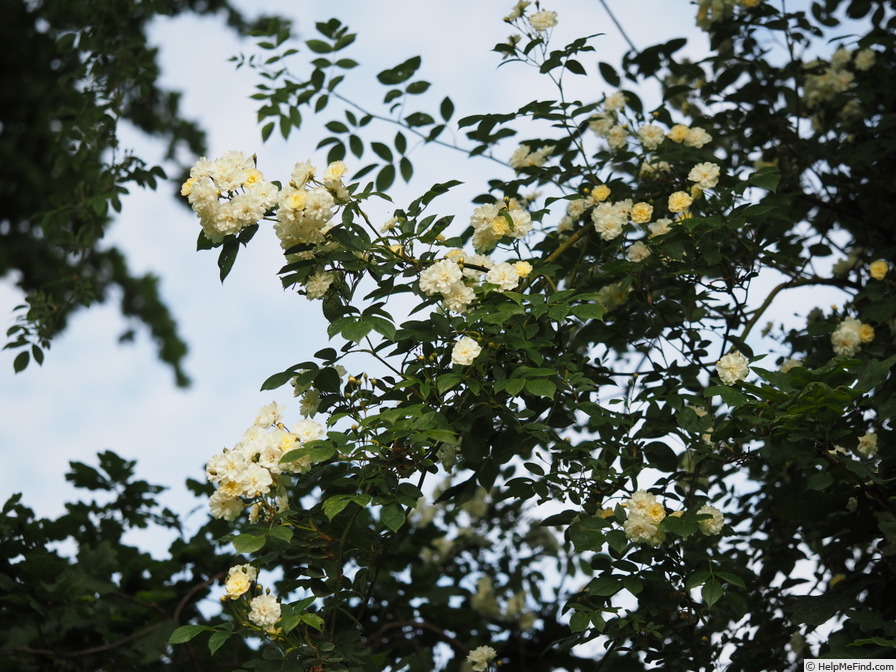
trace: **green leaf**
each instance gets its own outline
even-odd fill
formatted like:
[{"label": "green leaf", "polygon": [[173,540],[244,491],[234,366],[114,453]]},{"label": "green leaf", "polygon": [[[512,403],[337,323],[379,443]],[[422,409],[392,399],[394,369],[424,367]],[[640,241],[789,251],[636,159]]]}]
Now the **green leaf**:
[{"label": "green leaf", "polygon": [[590,618],[587,614],[576,611],[570,618],[570,628],[572,632],[576,633],[585,631],[590,625]]},{"label": "green leaf", "polygon": [[19,373],[27,367],[30,360],[30,354],[26,351],[22,351],[15,357],[14,361],[13,366],[15,373]]},{"label": "green leaf", "polygon": [[177,628],[170,636],[168,640],[168,644],[180,644],[190,641],[202,632],[213,630],[210,627],[198,625],[185,625]]},{"label": "green leaf", "polygon": [[454,105],[452,101],[449,97],[445,97],[442,102],[440,106],[440,113],[443,119],[447,121],[450,119],[454,112]]},{"label": "green leaf", "polygon": [[392,68],[381,72],[377,76],[378,81],[385,85],[393,85],[401,83],[410,79],[420,66],[421,62],[420,56],[415,56]]},{"label": "green leaf", "polygon": [[720,579],[724,580],[726,582],[736,586],[740,588],[746,589],[746,585],[742,579],[738,576],[734,574],[727,572],[717,571],[713,574]]},{"label": "green leaf", "polygon": [[771,192],[775,192],[780,181],[781,176],[778,167],[762,167],[750,176],[749,180],[749,184],[767,190]]},{"label": "green leaf", "polygon": [[532,379],[526,381],[525,387],[528,392],[535,395],[549,398],[553,398],[556,391],[556,385],[551,381],[543,379]]},{"label": "green leaf", "polygon": [[712,607],[722,596],[724,592],[721,584],[713,578],[704,584],[701,590],[701,594],[704,601],[708,607]]},{"label": "green leaf", "polygon": [[744,404],[749,401],[749,397],[732,387],[725,385],[711,386],[704,391],[704,396],[709,397],[718,396],[722,398],[723,402],[732,407],[736,407]]},{"label": "green leaf", "polygon": [[588,73],[578,60],[570,59],[565,62],[564,67],[571,72],[575,74],[581,75],[585,75]]},{"label": "green leaf", "polygon": [[311,39],[306,41],[306,44],[312,52],[321,54],[326,53],[330,53],[332,49],[331,45],[321,40]]},{"label": "green leaf", "polygon": [[208,642],[208,646],[209,650],[212,655],[223,645],[230,636],[234,634],[232,631],[224,630],[218,630],[211,635]]},{"label": "green leaf", "polygon": [[620,591],[623,587],[619,577],[607,574],[599,577],[593,580],[588,584],[587,588],[588,594],[606,597],[611,596]]},{"label": "green leaf", "polygon": [[395,340],[396,329],[393,323],[388,319],[378,316],[366,315],[363,319],[365,322],[371,325],[373,330],[380,334],[390,341]]},{"label": "green leaf", "polygon": [[400,154],[404,154],[407,148],[407,141],[404,135],[399,131],[395,135],[394,144],[395,148]]},{"label": "green leaf", "polygon": [[863,367],[855,386],[855,390],[862,393],[868,392],[875,387],[882,384],[886,379],[889,372],[896,363],[896,356],[892,356],[885,360],[868,360]]},{"label": "green leaf", "polygon": [[604,62],[599,62],[598,67],[602,77],[611,86],[617,88],[621,85],[621,79],[612,66]]},{"label": "green leaf", "polygon": [[434,123],[434,118],[425,113],[420,112],[416,112],[405,117],[405,122],[412,127],[430,125]]},{"label": "green leaf", "polygon": [[834,481],[834,477],[828,470],[815,473],[810,477],[806,483],[806,488],[809,490],[815,490],[822,491],[827,489]]},{"label": "green leaf", "polygon": [[370,495],[333,495],[323,502],[322,508],[327,518],[331,520],[346,508],[349,504],[354,503],[362,507],[368,505],[371,499]]},{"label": "green leaf", "polygon": [[577,317],[584,320],[591,319],[602,320],[606,309],[600,304],[595,303],[593,304],[581,304],[570,307],[570,312]]},{"label": "green leaf", "polygon": [[620,554],[623,552],[628,544],[628,540],[623,530],[614,529],[607,532],[606,539],[610,547],[615,551]]},{"label": "green leaf", "polygon": [[276,389],[289,382],[297,374],[293,371],[289,370],[272,375],[264,381],[260,389],[262,391],[266,391]]},{"label": "green leaf", "polygon": [[437,382],[437,390],[440,395],[444,395],[443,394],[457,385],[464,379],[463,375],[455,373],[449,373],[439,376]]},{"label": "green leaf", "polygon": [[271,529],[270,534],[274,537],[283,541],[287,542],[287,543],[291,541],[294,535],[292,529],[286,526],[279,526]]},{"label": "green leaf", "polygon": [[372,142],[371,147],[376,154],[385,161],[391,163],[393,160],[393,154],[389,147],[383,143],[379,142]]},{"label": "green leaf", "polygon": [[306,447],[310,448],[308,455],[312,463],[317,464],[329,460],[337,453],[336,449],[331,443],[320,441],[313,442],[309,442]]},{"label": "green leaf", "polygon": [[377,190],[381,192],[386,191],[391,187],[394,182],[396,174],[396,171],[394,166],[390,164],[383,167],[377,175],[375,182]]},{"label": "green leaf", "polygon": [[411,180],[413,173],[413,166],[410,160],[406,157],[401,157],[399,164],[399,168],[402,178],[405,182],[409,182]]},{"label": "green leaf", "polygon": [[301,621],[307,625],[320,632],[322,632],[325,620],[316,614],[304,613],[300,616]]},{"label": "green leaf", "polygon": [[242,554],[247,554],[254,553],[262,549],[266,545],[267,537],[263,535],[256,535],[245,533],[236,536],[233,540],[234,547],[237,553]]},{"label": "green leaf", "polygon": [[666,516],[661,522],[661,528],[685,539],[698,531],[699,526],[696,521],[676,516]]},{"label": "green leaf", "polygon": [[364,338],[373,328],[373,324],[362,319],[360,320],[350,320],[345,323],[341,329],[342,336],[348,340],[359,344]]},{"label": "green leaf", "polygon": [[322,508],[326,517],[331,520],[349,505],[352,501],[351,497],[347,495],[333,495],[323,502]]},{"label": "green leaf", "polygon": [[645,445],[643,451],[645,457],[650,465],[665,472],[670,473],[676,471],[678,467],[678,457],[674,451],[668,444],[659,441],[655,441]]},{"label": "green leaf", "polygon": [[402,506],[395,502],[391,502],[383,507],[381,514],[381,520],[386,527],[396,533],[403,525],[406,519],[405,511]]},{"label": "green leaf", "polygon": [[795,599],[791,608],[793,613],[793,619],[795,623],[818,626],[826,622],[836,615],[856,606],[856,599],[854,595],[845,591],[833,590],[819,596],[800,596]]},{"label": "green leaf", "polygon": [[406,89],[407,93],[414,95],[423,93],[430,87],[430,83],[422,80],[411,83]]},{"label": "green leaf", "polygon": [[230,273],[237,257],[239,250],[239,243],[232,237],[228,236],[224,241],[218,258],[219,276],[222,283]]}]

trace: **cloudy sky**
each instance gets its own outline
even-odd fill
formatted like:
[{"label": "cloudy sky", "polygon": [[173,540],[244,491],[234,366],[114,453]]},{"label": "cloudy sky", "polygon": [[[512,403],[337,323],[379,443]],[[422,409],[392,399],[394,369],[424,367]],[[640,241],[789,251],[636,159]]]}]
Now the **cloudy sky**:
[{"label": "cloudy sky", "polygon": [[[113,306],[94,308],[73,319],[67,332],[54,342],[44,364],[14,376],[10,351],[0,353],[0,444],[6,461],[0,475],[0,498],[23,491],[25,502],[43,516],[57,516],[76,493],[63,479],[70,459],[94,464],[96,452],[109,449],[138,462],[139,477],[170,487],[162,501],[182,514],[200,505],[182,486],[186,477],[201,478],[207,457],[234,443],[267,401],[291,402],[290,391],[258,392],[264,378],[307,358],[328,343],[318,305],[281,289],[276,273],[283,260],[273,232],[264,229],[244,251],[223,287],[218,280],[215,254],[195,252],[198,222],[173,196],[178,185],[170,184],[154,192],[132,193],[108,239],[125,250],[135,271],[159,274],[164,295],[191,350],[185,365],[195,384],[187,390],[176,389],[170,372],[155,360],[153,347],[142,333],[132,345],[118,346],[115,338],[127,327]],[[335,15],[360,35],[348,54],[364,66],[351,72],[344,92],[374,109],[382,99],[382,87],[369,85],[376,73],[419,53],[424,57],[420,76],[434,84],[422,101],[434,108],[448,94],[458,107],[455,119],[478,112],[508,111],[536,97],[550,95],[533,70],[523,66],[497,67],[501,60],[490,48],[511,32],[501,19],[512,4],[490,0],[455,0],[451,3],[404,0],[321,2],[244,0],[241,4],[251,13],[279,13],[294,18],[301,38],[313,37],[314,23]],[[269,179],[285,179],[293,163],[311,157],[319,167],[325,164],[324,153],[314,151],[322,132],[313,123],[285,142],[276,135],[262,144],[251,95],[258,76],[247,68],[237,72],[227,58],[254,48],[235,39],[218,20],[186,18],[157,22],[150,38],[161,47],[164,85],[184,92],[183,113],[200,121],[208,131],[211,158],[233,148],[257,154],[259,167]],[[496,164],[462,159],[459,153],[422,147],[412,155],[419,180],[392,193],[396,203],[407,203],[435,182],[456,178],[469,184],[455,196],[437,203],[440,213],[454,213],[463,222],[470,212],[469,197],[482,191]],[[638,47],[686,35],[694,40],[686,53],[698,59],[706,40],[693,27],[694,6],[684,0],[607,0],[609,5]],[[554,37],[557,45],[584,34],[606,33],[593,42],[599,51],[582,59],[592,73],[598,59],[616,64],[627,48],[599,0],[553,0],[542,5],[560,14]],[[598,99],[606,90],[599,77],[581,78],[575,94],[585,100]],[[136,134],[125,131],[123,143],[152,161],[159,151]],[[0,285],[0,314],[8,322],[20,296],[6,284]],[[392,213],[385,205],[369,207],[382,222]],[[286,414],[289,421],[299,419],[295,403]],[[292,61],[301,70],[307,50]]]}]

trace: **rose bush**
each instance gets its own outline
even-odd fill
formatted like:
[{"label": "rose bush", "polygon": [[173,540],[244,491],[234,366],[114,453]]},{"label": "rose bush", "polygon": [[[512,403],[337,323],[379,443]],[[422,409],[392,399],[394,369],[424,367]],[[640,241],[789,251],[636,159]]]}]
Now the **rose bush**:
[{"label": "rose bush", "polygon": [[[200,160],[192,180],[206,180],[207,196],[193,198],[200,181],[184,185],[201,221],[200,249],[218,249],[222,278],[260,227],[272,228],[284,247],[283,286],[320,303],[334,345],[266,380],[264,390],[291,384],[301,411],[322,429],[305,440],[271,414],[208,471],[217,488],[212,512],[234,522],[233,545],[254,573],[249,590],[228,590],[227,611],[240,628],[188,627],[174,632],[174,643],[211,630],[215,643],[236,635],[262,638],[254,670],[459,669],[465,661],[476,669],[608,669],[790,669],[803,657],[892,657],[896,639],[893,560],[896,536],[892,485],[896,304],[887,268],[896,252],[887,204],[893,196],[894,128],[894,9],[868,0],[814,2],[809,13],[758,1],[700,1],[696,20],[709,36],[712,53],[696,64],[676,57],[684,39],[628,53],[617,66],[593,57],[599,36],[555,46],[551,31],[564,17],[535,3],[518,2],[505,19],[516,32],[494,50],[509,64],[529,65],[556,86],[556,96],[508,113],[484,113],[453,120],[454,104],[446,96],[435,111],[412,111],[431,84],[415,78],[422,61],[415,57],[379,74],[385,111],[371,113],[347,92],[353,34],[337,20],[318,24],[308,71],[291,72],[288,31],[274,23],[263,37],[259,115],[265,140],[278,124],[285,137],[302,123],[301,109],[329,114],[325,170],[303,159],[282,182],[266,182],[258,171],[264,156]],[[408,137],[503,162],[476,203],[459,216],[432,213],[457,180],[435,184],[380,224],[370,213],[381,205],[397,176],[413,179]],[[822,307],[754,331],[792,291],[808,286],[835,291],[842,309]],[[604,80],[606,90],[588,101],[570,98],[568,79]],[[363,139],[378,127],[399,126],[391,144]],[[442,139],[448,126],[461,130],[467,145]],[[661,81],[661,96],[641,92],[646,80]]]}]

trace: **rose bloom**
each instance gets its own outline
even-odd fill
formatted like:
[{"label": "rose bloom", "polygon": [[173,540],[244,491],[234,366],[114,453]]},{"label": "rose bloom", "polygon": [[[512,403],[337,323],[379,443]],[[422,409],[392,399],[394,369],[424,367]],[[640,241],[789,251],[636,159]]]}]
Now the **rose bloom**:
[{"label": "rose bloom", "polygon": [[556,26],[558,22],[557,17],[557,11],[541,10],[529,16],[529,22],[533,29],[538,32],[543,32],[552,27]]},{"label": "rose bloom", "polygon": [[524,278],[531,274],[533,268],[531,264],[527,261],[519,261],[514,264],[515,270],[520,278]]},{"label": "rose bloom", "polygon": [[264,594],[254,598],[249,602],[250,610],[248,616],[250,621],[259,626],[267,630],[271,630],[280,618],[281,614],[281,605],[275,596],[270,594]]},{"label": "rose bloom", "polygon": [[860,438],[856,450],[860,454],[865,457],[873,457],[877,452],[877,435],[873,432],[868,432]]},{"label": "rose bloom", "polygon": [[684,211],[693,203],[693,199],[690,195],[683,191],[678,191],[670,195],[668,199],[668,208],[671,213],[679,213]]},{"label": "rose bloom", "polygon": [[887,261],[883,260],[876,260],[870,264],[869,270],[872,278],[876,280],[882,280],[887,274],[889,270],[889,265]]},{"label": "rose bloom", "polygon": [[869,343],[874,340],[875,333],[873,327],[867,324],[861,324],[858,332],[860,341],[863,343]]},{"label": "rose bloom", "polygon": [[665,534],[658,524],[645,514],[638,512],[630,512],[623,524],[624,531],[627,538],[636,543],[644,543],[655,547],[661,545],[665,538]]},{"label": "rose bloom", "polygon": [[617,91],[606,98],[604,102],[604,109],[609,112],[614,112],[624,107],[626,99],[625,94],[621,91]]},{"label": "rose bloom", "polygon": [[480,354],[482,349],[476,341],[470,337],[464,336],[459,339],[455,344],[452,350],[451,364],[465,366],[470,365],[476,357]]},{"label": "rose bloom", "polygon": [[577,198],[577,199],[570,201],[567,206],[567,215],[573,219],[578,219],[589,206],[589,200],[582,198]]},{"label": "rose bloom", "polygon": [[431,295],[437,292],[443,293],[447,291],[457,282],[462,280],[463,274],[457,263],[449,259],[444,259],[428,267],[421,272],[419,282],[421,290],[426,294]]},{"label": "rose bloom", "polygon": [[612,127],[606,136],[610,149],[621,149],[627,144],[628,132],[625,125],[617,124]]},{"label": "rose bloom", "polygon": [[616,114],[597,114],[589,122],[589,129],[597,135],[603,137],[607,135],[610,130],[616,123]]},{"label": "rose bloom", "polygon": [[831,58],[831,64],[836,69],[842,68],[848,64],[852,57],[852,52],[848,49],[842,46],[840,46],[833,54]]},{"label": "rose bloom", "polygon": [[687,137],[684,140],[684,144],[691,147],[700,148],[712,140],[712,136],[703,129],[699,127],[694,127],[688,131]]},{"label": "rose bloom", "polygon": [[318,271],[307,279],[304,286],[306,291],[306,296],[309,300],[322,299],[326,294],[330,286],[335,279],[335,273]]},{"label": "rose bloom", "polygon": [[855,66],[858,71],[866,71],[872,67],[876,60],[876,55],[875,51],[869,48],[858,51],[855,55]]},{"label": "rose bloom", "polygon": [[252,581],[257,578],[257,570],[252,566],[248,564],[234,566],[230,568],[225,584],[225,589],[227,592],[227,597],[231,599],[236,599],[249,590]]},{"label": "rose bloom", "polygon": [[631,245],[627,252],[627,257],[634,262],[640,262],[647,258],[651,254],[651,250],[641,241],[637,241]]},{"label": "rose bloom", "polygon": [[485,276],[485,282],[497,285],[504,290],[510,290],[514,289],[518,286],[520,277],[514,265],[507,262],[499,262],[492,267]]},{"label": "rose bloom", "polygon": [[[855,318],[845,318],[838,326],[831,335],[831,341],[835,354],[841,355],[852,356],[856,354],[859,350],[862,339],[861,327],[863,326],[859,320]],[[873,340],[873,329],[871,336]]]},{"label": "rose bloom", "polygon": [[466,661],[471,664],[472,668],[475,672],[484,672],[488,666],[497,656],[497,652],[490,646],[481,646],[469,652]]},{"label": "rose bloom", "polygon": [[531,3],[527,0],[521,0],[515,4],[508,15],[504,19],[505,21],[510,22],[521,17],[525,10]]},{"label": "rose bloom", "polygon": [[329,164],[323,176],[324,181],[336,181],[341,179],[347,170],[346,164],[340,159]]},{"label": "rose bloom", "polygon": [[640,142],[643,148],[649,150],[655,149],[662,143],[665,138],[665,132],[658,126],[651,124],[640,127],[637,132]]},{"label": "rose bloom", "polygon": [[709,189],[713,188],[717,185],[720,172],[720,168],[717,164],[710,162],[704,162],[696,165],[692,168],[688,175],[688,180],[696,183],[702,189]]},{"label": "rose bloom", "polygon": [[602,202],[606,200],[610,196],[611,192],[610,188],[604,184],[600,184],[591,191],[590,195],[595,201]]},{"label": "rose bloom", "polygon": [[668,233],[671,229],[672,220],[668,218],[661,218],[648,225],[649,235],[650,238]]},{"label": "rose bloom", "polygon": [[633,205],[630,216],[633,222],[639,224],[644,224],[649,222],[653,213],[653,207],[647,203],[644,202],[640,202]]},{"label": "rose bloom", "polygon": [[671,128],[667,134],[667,137],[674,142],[681,143],[687,139],[690,132],[690,128],[683,124],[676,124]]},{"label": "rose bloom", "polygon": [[450,310],[459,313],[464,313],[475,299],[475,291],[459,280],[442,293],[444,305]]},{"label": "rose bloom", "polygon": [[717,372],[722,382],[728,386],[745,379],[749,371],[748,360],[740,353],[735,351],[722,357],[716,365]]},{"label": "rose bloom", "polygon": [[703,519],[698,522],[700,528],[704,535],[716,535],[720,533],[724,526],[724,518],[722,512],[716,507],[709,505],[704,505],[696,512],[699,514],[710,514],[712,518]]}]

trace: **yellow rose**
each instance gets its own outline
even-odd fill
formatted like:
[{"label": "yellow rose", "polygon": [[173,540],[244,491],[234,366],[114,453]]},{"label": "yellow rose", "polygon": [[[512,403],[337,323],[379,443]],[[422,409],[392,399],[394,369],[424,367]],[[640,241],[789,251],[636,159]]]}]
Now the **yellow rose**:
[{"label": "yellow rose", "polygon": [[889,270],[889,265],[887,261],[881,260],[876,260],[870,264],[870,268],[869,268],[871,277],[876,280],[882,280],[887,274]]},{"label": "yellow rose", "polygon": [[609,196],[611,192],[610,188],[603,184],[596,186],[591,192],[591,195],[594,200],[598,202],[602,202],[606,200]]},{"label": "yellow rose", "polygon": [[668,208],[671,213],[680,213],[687,209],[693,203],[693,198],[684,191],[678,191],[670,195],[668,199]]},{"label": "yellow rose", "polygon": [[672,127],[667,135],[668,138],[673,141],[679,143],[683,142],[688,136],[690,132],[690,128],[688,126],[681,124],[677,124]]},{"label": "yellow rose", "polygon": [[524,278],[528,276],[532,272],[533,268],[529,262],[525,261],[517,261],[514,267],[519,277]]},{"label": "yellow rose", "polygon": [[862,343],[867,343],[871,342],[874,338],[875,334],[873,327],[867,324],[862,324],[859,329],[859,338]]},{"label": "yellow rose", "polygon": [[639,202],[632,207],[631,214],[631,220],[637,224],[644,224],[650,222],[653,212],[653,207],[647,203],[643,202]]}]

